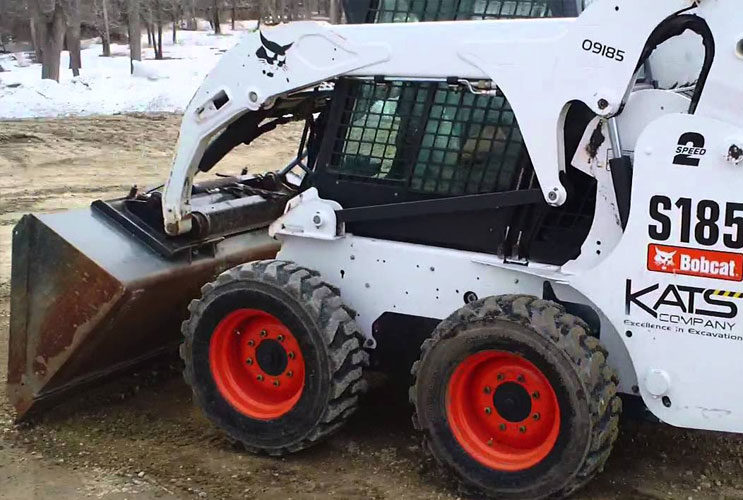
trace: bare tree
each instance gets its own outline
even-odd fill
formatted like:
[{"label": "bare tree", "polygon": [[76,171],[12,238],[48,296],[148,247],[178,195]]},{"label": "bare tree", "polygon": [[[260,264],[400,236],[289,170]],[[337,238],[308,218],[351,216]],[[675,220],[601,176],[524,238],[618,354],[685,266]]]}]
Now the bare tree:
[{"label": "bare tree", "polygon": [[67,17],[61,0],[28,0],[29,9],[35,25],[37,42],[41,51],[42,79],[51,79],[59,81],[60,71],[60,58],[67,26]]},{"label": "bare tree", "polygon": [[36,26],[36,21],[33,15],[29,15],[29,27],[31,36],[32,44],[35,54],[36,61],[38,62],[42,60],[42,54],[41,45],[39,40],[37,31]]},{"label": "bare tree", "polygon": [[134,61],[141,61],[141,30],[140,7],[140,0],[127,0],[127,5],[128,31],[130,51],[130,70],[133,74],[134,68]]},{"label": "bare tree", "polygon": [[67,19],[67,27],[65,37],[67,49],[69,53],[69,68],[72,70],[73,76],[79,76],[82,63],[81,56],[81,44],[80,40],[81,34],[81,25],[80,4],[79,0],[68,0]]},{"label": "bare tree", "polygon": [[111,57],[110,38],[110,27],[107,4],[109,0],[101,0],[103,19],[102,55],[106,57]]},{"label": "bare tree", "polygon": [[220,20],[219,11],[220,6],[219,4],[219,0],[212,0],[212,22],[215,34],[221,34],[221,24]]},{"label": "bare tree", "polygon": [[163,11],[161,3],[161,0],[154,0],[152,6],[153,21],[152,36],[154,49],[155,59],[158,60],[163,60],[162,38],[163,26]]},{"label": "bare tree", "polygon": [[172,26],[172,43],[175,45],[177,42],[177,28],[183,9],[181,4],[183,0],[171,0],[169,4],[168,8],[170,15]]}]

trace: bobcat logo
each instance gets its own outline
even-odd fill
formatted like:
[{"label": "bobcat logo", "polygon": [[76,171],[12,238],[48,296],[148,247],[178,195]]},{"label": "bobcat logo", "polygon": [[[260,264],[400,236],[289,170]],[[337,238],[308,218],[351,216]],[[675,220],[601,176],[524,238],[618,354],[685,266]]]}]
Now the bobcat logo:
[{"label": "bobcat logo", "polygon": [[671,252],[665,252],[655,248],[656,254],[654,260],[655,264],[661,267],[661,269],[665,271],[671,268],[675,268],[676,266],[674,259],[677,251]]},{"label": "bobcat logo", "polygon": [[262,73],[269,77],[273,77],[280,68],[286,71],[286,53],[293,44],[283,45],[267,40],[261,32],[260,37],[262,45],[256,52],[256,56],[268,67]]}]

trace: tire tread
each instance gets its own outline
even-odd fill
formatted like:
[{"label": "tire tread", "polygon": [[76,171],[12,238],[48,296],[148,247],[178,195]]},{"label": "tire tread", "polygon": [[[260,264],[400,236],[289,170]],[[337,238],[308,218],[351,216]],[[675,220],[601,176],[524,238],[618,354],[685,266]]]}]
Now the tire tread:
[{"label": "tire tread", "polygon": [[329,397],[324,410],[314,427],[302,438],[288,445],[276,448],[258,447],[246,443],[235,436],[229,436],[242,443],[249,452],[280,456],[298,451],[315,444],[339,429],[358,408],[360,396],[366,389],[366,383],[362,378],[364,369],[369,363],[368,353],[363,349],[364,337],[354,319],[355,312],[343,304],[337,289],[325,283],[317,272],[287,261],[267,260],[244,264],[223,272],[215,281],[202,287],[202,297],[189,303],[190,317],[181,325],[184,338],[179,351],[185,365],[183,372],[184,380],[191,386],[194,400],[213,424],[220,428],[220,421],[207,410],[208,406],[197,391],[192,368],[191,349],[197,326],[202,317],[208,303],[219,293],[221,288],[236,282],[249,280],[262,282],[280,288],[303,305],[317,326],[321,338],[326,345],[331,372]]},{"label": "tire tread", "polygon": [[422,429],[418,418],[416,397],[418,386],[427,382],[418,378],[421,362],[432,349],[441,341],[455,336],[473,326],[483,325],[495,319],[505,319],[519,323],[530,328],[551,341],[569,357],[588,391],[589,408],[594,425],[591,431],[590,446],[581,466],[562,490],[551,494],[546,498],[564,498],[582,487],[603,469],[619,433],[619,419],[622,403],[617,393],[618,380],[614,372],[607,364],[608,353],[595,337],[590,336],[590,328],[586,322],[578,317],[567,313],[564,307],[556,303],[524,295],[507,295],[485,298],[467,305],[454,313],[440,323],[430,338],[422,343],[420,360],[414,363],[411,372],[414,381],[409,393],[410,401],[414,408],[413,425],[422,434],[422,448],[428,456],[432,456],[449,477],[457,478],[463,491],[477,495],[486,493],[459,479],[452,469],[436,457],[429,443],[431,438],[426,429]]}]

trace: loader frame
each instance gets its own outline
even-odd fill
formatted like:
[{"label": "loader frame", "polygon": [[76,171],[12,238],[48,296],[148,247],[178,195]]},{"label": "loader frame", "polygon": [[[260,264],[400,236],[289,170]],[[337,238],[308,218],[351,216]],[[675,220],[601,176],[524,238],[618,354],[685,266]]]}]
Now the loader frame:
[{"label": "loader frame", "polygon": [[[271,233],[283,241],[279,257],[316,269],[341,290],[349,304],[360,312],[358,320],[370,346],[374,344],[375,321],[387,312],[425,318],[439,318],[463,305],[465,298],[516,293],[541,297],[562,303],[588,306],[599,315],[599,338],[611,354],[610,362],[620,375],[620,392],[641,396],[649,409],[662,420],[678,426],[741,432],[740,408],[728,379],[734,378],[743,336],[738,324],[740,273],[743,228],[736,217],[736,145],[742,141],[741,117],[730,113],[742,106],[737,98],[720,103],[721,95],[741,96],[743,90],[725,78],[741,61],[730,4],[703,2],[692,11],[679,4],[677,13],[649,30],[648,43],[631,59],[636,71],[661,41],[689,29],[701,36],[706,56],[692,97],[653,89],[621,92],[620,104],[610,113],[593,111],[598,116],[587,128],[574,157],[560,151],[561,169],[568,163],[596,178],[599,200],[592,226],[576,258],[556,266],[533,260],[512,262],[502,253],[490,254],[363,236],[345,218],[346,207],[335,190],[327,203],[318,191],[308,189],[287,205],[287,213],[271,226]],[[529,129],[512,94],[503,90],[513,105],[546,200],[539,152],[530,145]],[[625,12],[635,4],[623,1],[618,12],[609,1],[591,6],[577,24],[597,13]],[[714,369],[688,352],[702,352],[715,361]],[[685,215],[679,220],[673,210],[697,211],[697,222]],[[635,173],[621,184],[616,175],[630,166]],[[368,209],[377,213],[395,209],[392,203]],[[659,185],[657,180],[672,178],[676,183]],[[693,163],[692,169],[678,170]]]}]

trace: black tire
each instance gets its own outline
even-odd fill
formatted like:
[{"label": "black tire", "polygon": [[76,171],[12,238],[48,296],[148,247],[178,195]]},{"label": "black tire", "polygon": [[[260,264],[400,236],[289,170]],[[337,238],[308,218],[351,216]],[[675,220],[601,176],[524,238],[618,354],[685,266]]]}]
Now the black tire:
[{"label": "black tire", "polygon": [[[555,303],[526,296],[503,296],[484,299],[463,307],[441,323],[422,347],[421,359],[415,363],[412,372],[415,380],[410,392],[411,401],[415,409],[413,424],[423,435],[423,447],[460,485],[465,492],[492,497],[523,500],[566,497],[588,482],[605,464],[618,434],[618,423],[622,405],[617,393],[617,378],[606,362],[607,353],[596,338],[589,336],[590,329],[582,319],[566,313],[563,307]],[[535,465],[516,471],[498,470],[487,466],[467,452],[454,435],[448,417],[448,384],[456,368],[469,356],[484,351],[500,351],[518,355],[540,369],[554,390],[560,417],[556,441],[548,454]]]},{"label": "black tire", "polygon": [[[180,351],[185,364],[184,377],[192,389],[195,403],[214,424],[254,453],[265,453],[276,456],[298,451],[315,444],[340,428],[357,407],[361,393],[367,388],[362,376],[363,369],[368,363],[368,354],[362,349],[363,337],[353,318],[355,314],[342,303],[338,290],[324,282],[317,272],[283,261],[261,261],[242,265],[222,273],[214,282],[203,286],[201,299],[192,301],[189,306],[190,318],[181,326],[184,339]],[[289,412],[271,420],[251,418],[231,405],[217,387],[210,366],[210,344],[212,335],[220,321],[234,310],[247,308],[268,312],[286,325],[296,339],[304,362],[305,377],[301,396]]]}]

